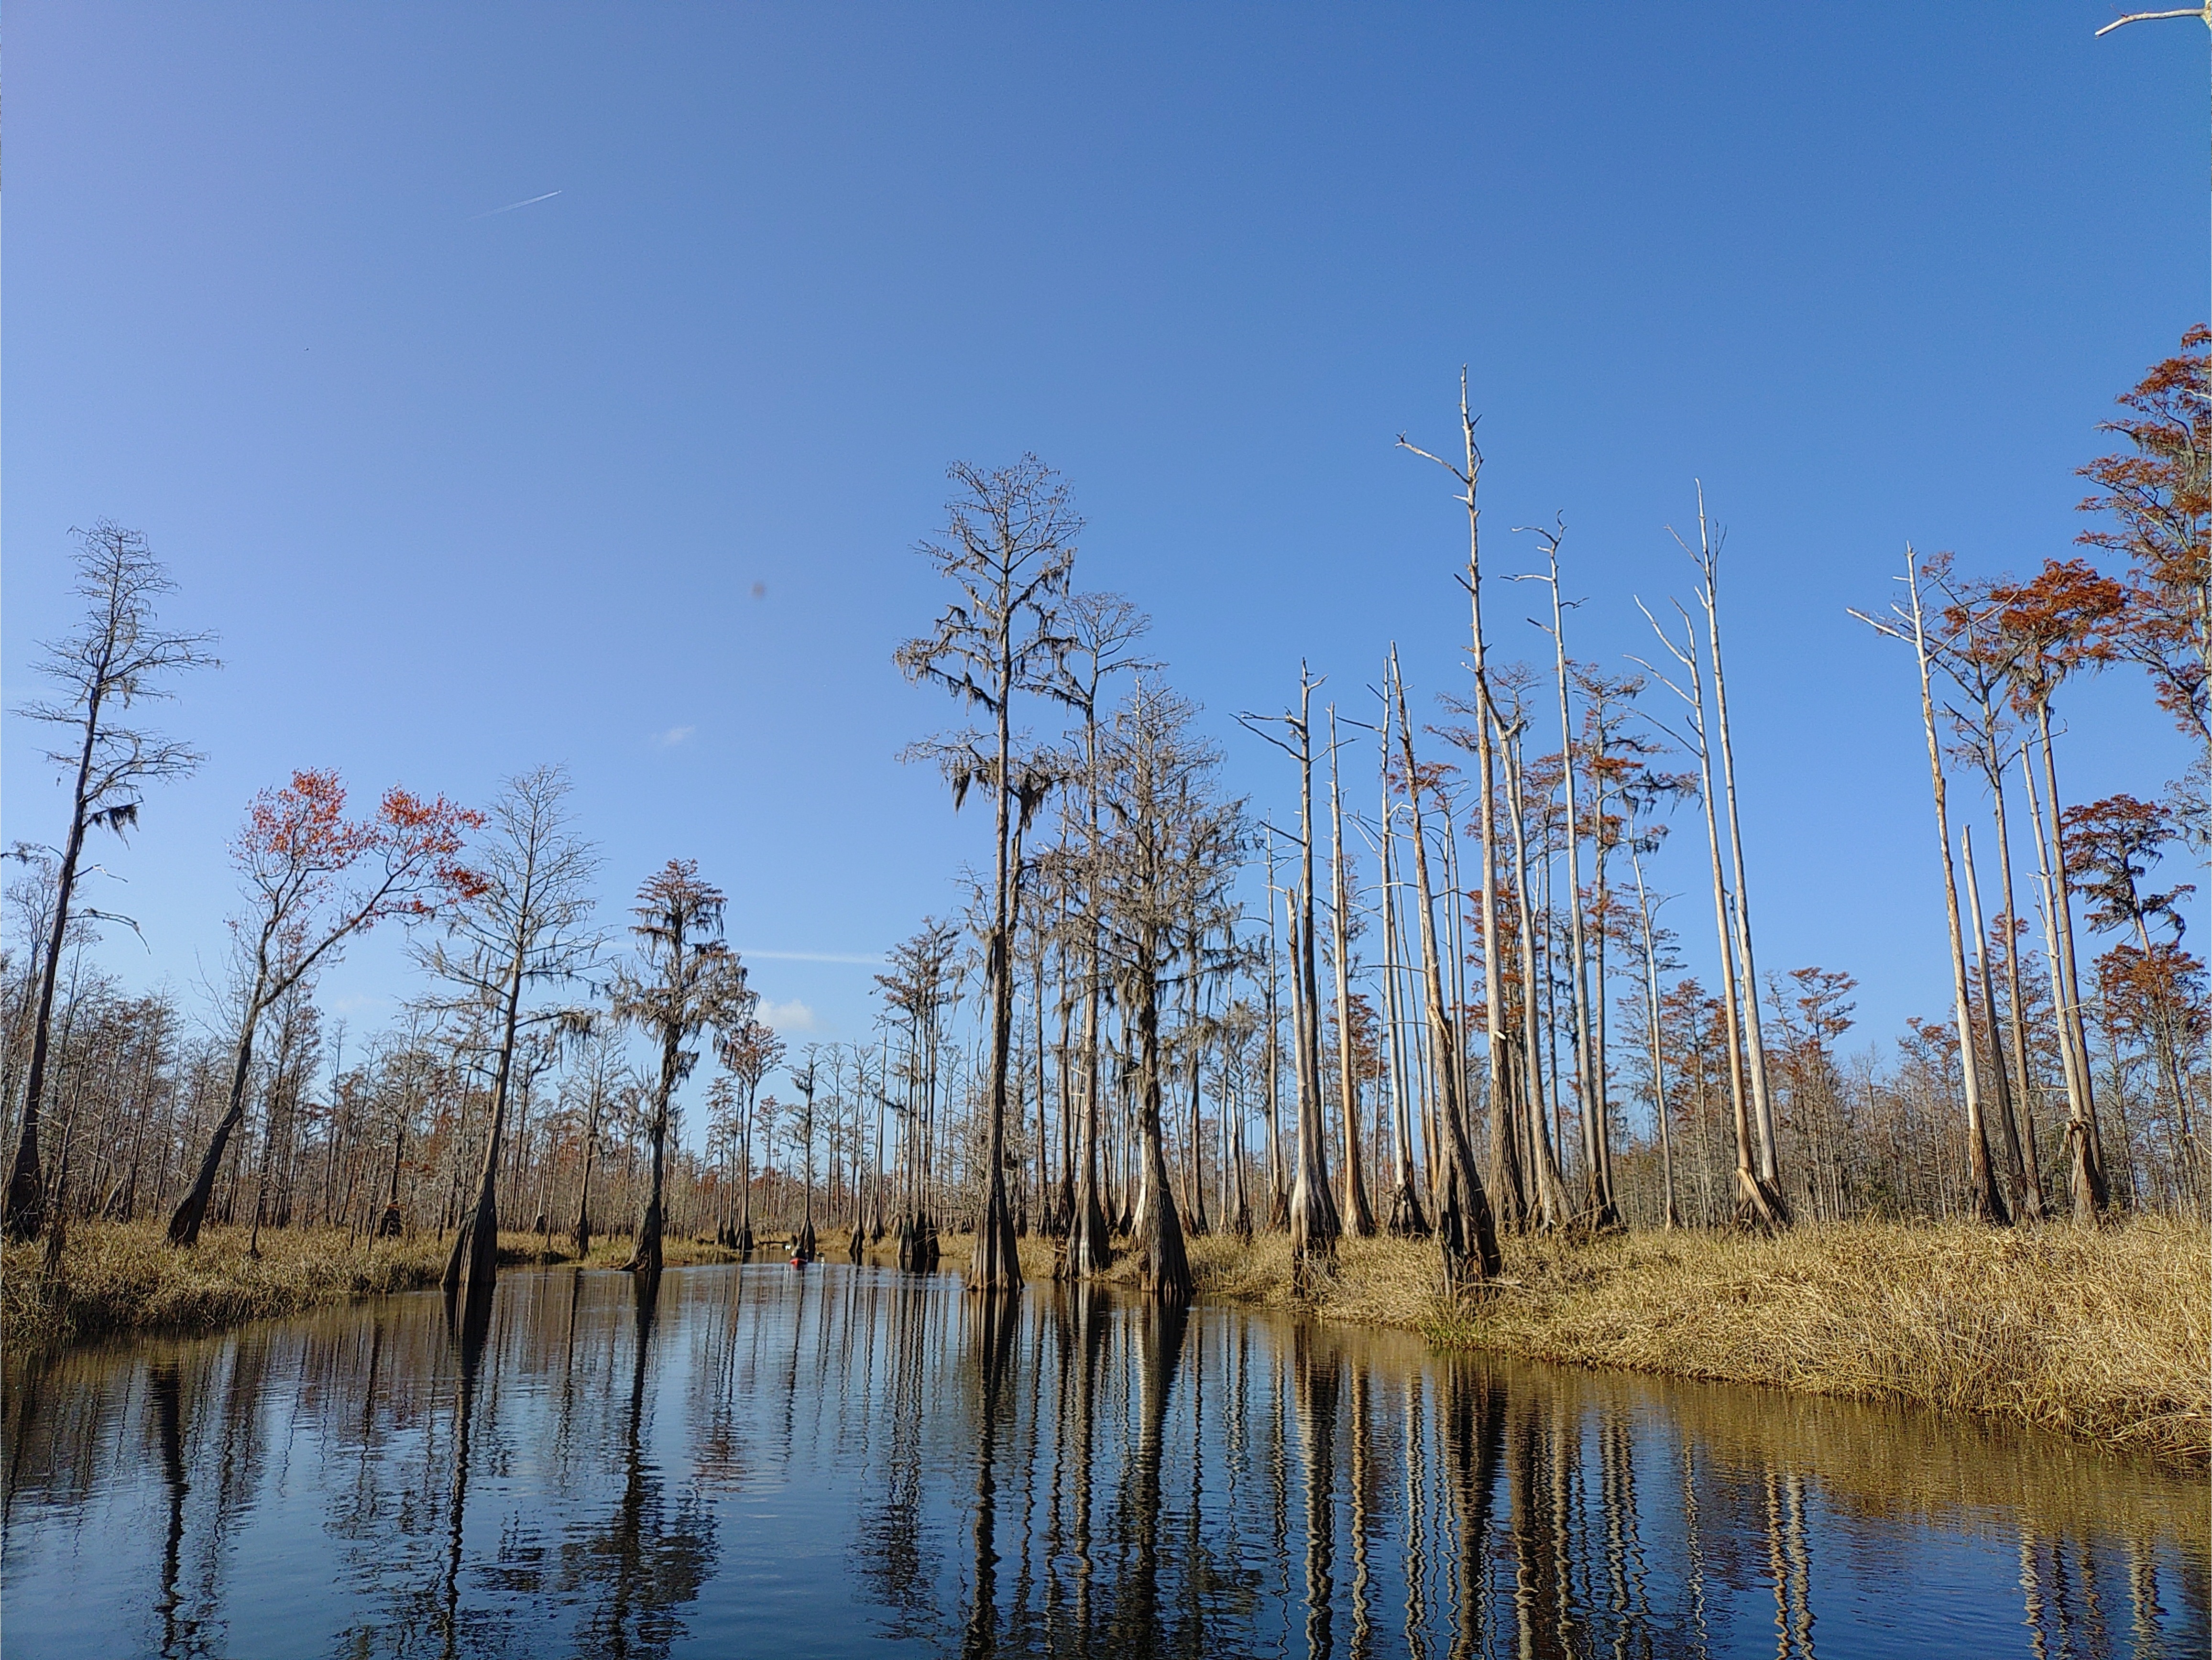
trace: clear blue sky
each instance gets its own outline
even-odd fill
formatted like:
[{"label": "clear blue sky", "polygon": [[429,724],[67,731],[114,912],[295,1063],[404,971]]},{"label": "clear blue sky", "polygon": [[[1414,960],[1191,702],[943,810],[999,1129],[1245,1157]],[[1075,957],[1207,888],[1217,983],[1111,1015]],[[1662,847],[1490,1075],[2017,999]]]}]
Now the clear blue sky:
[{"label": "clear blue sky", "polygon": [[[2064,553],[2110,399],[2205,312],[2206,42],[2183,22],[2092,40],[2106,3],[1790,7],[137,6],[21,0],[9,11],[4,695],[23,699],[30,642],[67,625],[66,529],[106,514],[144,530],[181,581],[173,619],[222,630],[226,668],[191,681],[165,717],[211,756],[196,781],[158,793],[100,902],[144,920],[105,949],[118,972],[192,989],[233,897],[221,850],[252,791],[307,764],[481,800],[507,771],[566,760],[617,905],[651,866],[686,854],[730,891],[733,941],[772,952],[872,954],[954,902],[953,873],[988,832],[894,754],[953,711],[896,676],[890,654],[941,599],[910,545],[939,520],[946,463],[1036,452],[1069,476],[1090,522],[1079,575],[1151,610],[1159,650],[1231,750],[1235,783],[1281,811],[1291,780],[1230,717],[1288,699],[1303,655],[1355,702],[1395,638],[1418,696],[1460,686],[1462,525],[1435,471],[1391,448],[1397,432],[1448,445],[1462,362],[1483,413],[1492,560],[1524,558],[1506,527],[1564,513],[1578,656],[1646,648],[1631,599],[1684,587],[1664,526],[1690,520],[1697,476],[1729,530],[1731,677],[1763,964],[1856,972],[1864,1038],[1948,1000],[1923,759],[1908,663],[1843,615],[1887,597],[1907,537],[1983,571]],[[2069,699],[2069,793],[2154,792],[2185,759],[2138,679],[2117,676]],[[836,1037],[866,1031],[865,966],[762,960],[757,983]],[[7,837],[55,840],[65,801],[12,718],[3,763]],[[393,939],[379,937],[326,982],[358,1031],[406,984]],[[1704,961],[1692,836],[1662,873]],[[1493,602],[1498,646],[1533,652],[1523,588]]]}]

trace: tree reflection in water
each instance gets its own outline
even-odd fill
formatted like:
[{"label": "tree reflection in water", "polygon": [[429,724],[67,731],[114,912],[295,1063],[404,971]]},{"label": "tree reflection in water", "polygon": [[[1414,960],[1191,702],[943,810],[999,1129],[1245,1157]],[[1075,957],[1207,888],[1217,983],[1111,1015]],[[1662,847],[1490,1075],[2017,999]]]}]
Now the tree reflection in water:
[{"label": "tree reflection in water", "polygon": [[322,1652],[390,1656],[917,1653],[987,1656],[1625,1657],[2015,1654],[2044,1659],[2203,1653],[2208,1631],[2204,1481],[2119,1465],[2084,1449],[1923,1414],[1427,1353],[1416,1341],[1208,1306],[1172,1312],[1084,1288],[1036,1286],[1016,1303],[964,1299],[949,1279],[830,1266],[674,1272],[657,1288],[601,1273],[504,1275],[485,1326],[449,1331],[436,1298],[399,1298],[207,1340],[88,1351],[8,1373],[7,1486],[0,1499],[8,1655]]},{"label": "tree reflection in water", "polygon": [[629,1380],[618,1452],[619,1492],[611,1517],[601,1527],[577,1529],[562,1548],[558,1591],[584,1602],[577,1646],[582,1653],[620,1660],[665,1654],[685,1628],[679,1611],[696,1600],[715,1559],[715,1535],[712,1517],[696,1493],[687,1493],[671,1508],[658,1466],[647,1456],[644,1432],[648,1372],[659,1286],[657,1276],[640,1274],[632,1284],[635,1319]]}]

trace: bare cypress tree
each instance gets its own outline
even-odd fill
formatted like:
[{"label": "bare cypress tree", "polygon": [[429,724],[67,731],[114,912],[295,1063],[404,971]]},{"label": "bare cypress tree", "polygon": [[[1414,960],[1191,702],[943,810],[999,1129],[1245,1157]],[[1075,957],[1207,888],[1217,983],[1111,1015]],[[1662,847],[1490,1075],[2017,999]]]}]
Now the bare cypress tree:
[{"label": "bare cypress tree", "polygon": [[[2025,927],[2018,918],[2012,868],[2006,775],[2013,740],[2004,704],[2008,685],[2009,652],[1988,602],[1990,584],[1956,584],[1950,576],[1951,556],[1945,553],[1929,561],[1923,569],[1946,596],[1940,629],[1929,641],[1937,660],[1970,702],[1969,709],[1948,708],[1965,756],[1981,771],[1990,788],[1999,857],[1999,879],[2003,903],[1997,925],[2003,938],[2008,1008],[2009,1072],[1992,1027],[1992,1077],[2016,1217],[2039,1222],[2045,1213],[2033,1119],[2032,1080],[2018,945]],[[1990,996],[1989,936],[1976,921],[1985,1004],[1992,1024],[1996,1018]],[[1978,890],[1970,876],[1969,894],[1978,911]]]},{"label": "bare cypress tree", "polygon": [[[1395,818],[1388,733],[1390,711],[1385,700],[1385,740],[1378,745],[1382,810],[1379,823],[1379,909],[1383,929],[1383,1019],[1392,1105],[1393,1181],[1385,1223],[1391,1234],[1425,1237],[1430,1226],[1420,1197],[1412,1153],[1414,1134],[1399,993],[1401,961],[1398,921]],[[1436,1149],[1430,1146],[1427,1156],[1433,1161]]]},{"label": "bare cypress tree", "polygon": [[951,786],[957,807],[973,786],[991,790],[994,812],[993,908],[983,946],[992,1017],[988,1079],[988,1171],[969,1289],[996,1292],[1018,1288],[1022,1278],[1005,1180],[1008,1073],[1012,1029],[1012,939],[1020,881],[1018,837],[1048,790],[1054,771],[1035,757],[1016,754],[1012,707],[1017,695],[1038,694],[1073,702],[1063,660],[1073,642],[1062,630],[1055,606],[1071,582],[1080,525],[1063,482],[1032,454],[1011,467],[988,472],[963,463],[950,471],[961,492],[948,505],[947,532],[918,549],[961,593],[940,617],[933,635],[909,640],[897,650],[896,661],[911,680],[935,682],[991,719],[990,731],[966,730],[915,746],[908,754],[938,760]]},{"label": "bare cypress tree", "polygon": [[[1240,723],[1285,751],[1299,766],[1301,874],[1297,888],[1285,894],[1291,937],[1293,1017],[1297,1062],[1297,1117],[1288,1222],[1297,1274],[1302,1284],[1333,1255],[1342,1226],[1330,1186],[1321,1098],[1318,981],[1316,964],[1313,786],[1313,750],[1310,716],[1310,697],[1320,684],[1302,663],[1298,711],[1274,716],[1239,715]],[[1280,724],[1288,736],[1280,738],[1264,729],[1270,724]]]},{"label": "bare cypress tree", "polygon": [[465,1320],[473,1322],[486,1313],[496,1272],[498,1214],[496,1184],[519,1037],[551,1025],[581,1031],[586,1024],[575,1011],[556,1006],[525,1007],[526,996],[537,987],[573,981],[590,969],[605,941],[589,925],[594,902],[589,889],[599,866],[592,847],[574,832],[566,801],[571,787],[565,769],[546,764],[508,779],[487,812],[491,834],[480,844],[475,866],[481,886],[473,897],[452,913],[445,938],[427,941],[416,954],[424,968],[459,987],[467,1004],[496,1011],[497,1032],[489,1119],[474,1202],[457,1232],[441,1284],[448,1301],[465,1294]]},{"label": "bare cypress tree", "polygon": [[1512,1045],[1504,1026],[1502,950],[1498,901],[1501,860],[1497,836],[1496,763],[1500,721],[1490,682],[1482,611],[1479,484],[1484,456],[1477,445],[1464,366],[1461,376],[1460,410],[1464,460],[1456,465],[1411,445],[1401,434],[1398,445],[1441,466],[1458,483],[1468,522],[1468,546],[1465,573],[1460,578],[1469,600],[1469,667],[1474,682],[1472,741],[1478,763],[1478,838],[1480,857],[1480,934],[1484,962],[1486,1045],[1492,1109],[1490,1161],[1499,1188],[1498,1201],[1509,1225],[1521,1226],[1534,1208],[1520,1152],[1516,1119],[1526,1119],[1528,1097],[1514,1085]]},{"label": "bare cypress tree", "polygon": [[[46,644],[37,670],[61,695],[29,702],[18,711],[30,720],[71,729],[72,745],[46,752],[49,762],[73,771],[70,820],[57,859],[54,897],[41,953],[22,1120],[0,1217],[0,1231],[15,1241],[31,1237],[42,1227],[46,1207],[40,1144],[57,976],[70,927],[85,843],[90,830],[103,828],[118,836],[137,823],[146,785],[190,775],[203,759],[197,751],[128,721],[134,703],[169,696],[161,678],[191,668],[214,666],[212,634],[169,632],[159,627],[155,603],[175,587],[140,534],[105,520],[77,532],[76,592],[87,604],[85,620],[75,633]],[[74,915],[88,920],[120,920],[79,905]],[[19,845],[15,857],[34,851]]]},{"label": "bare cypress tree", "polygon": [[1968,1171],[1967,1204],[1977,1219],[2002,1226],[2011,1220],[1991,1163],[1982,1099],[1981,1079],[1957,884],[1948,829],[1947,781],[1942,765],[1930,671],[1932,654],[1921,596],[1921,569],[1917,554],[1907,545],[1905,577],[1911,605],[1893,621],[1876,619],[1857,611],[1851,612],[1883,635],[1908,642],[1914,648],[1940,847],[1954,988],[1954,1018],[1964,1085]]},{"label": "bare cypress tree", "polygon": [[1668,651],[1682,667],[1690,684],[1685,689],[1655,669],[1650,672],[1684,702],[1688,723],[1687,734],[1672,734],[1699,760],[1698,792],[1704,806],[1722,972],[1721,1018],[1735,1134],[1737,1219],[1771,1229],[1787,1228],[1790,1218],[1778,1189],[1760,1174],[1749,1092],[1747,1085],[1736,950],[1715,796],[1712,758],[1696,629],[1686,611],[1675,606],[1686,629],[1684,643],[1678,644],[1638,599],[1638,605]]},{"label": "bare cypress tree", "polygon": [[[1551,594],[1552,621],[1546,629],[1554,642],[1556,686],[1562,735],[1561,770],[1568,880],[1569,964],[1577,1088],[1581,1100],[1585,1178],[1585,1219],[1595,1229],[1614,1229],[1621,1224],[1612,1188],[1605,1092],[1596,1036],[1599,1022],[1592,1006],[1580,869],[1580,847],[1583,836],[1577,791],[1577,756],[1570,703],[1571,669],[1564,639],[1565,602],[1559,587],[1559,556],[1563,531],[1535,529],[1545,547],[1548,570],[1528,579],[1545,582]],[[1602,805],[1596,807],[1600,821],[1589,832],[1594,841],[1602,836]]]},{"label": "bare cypress tree", "polygon": [[1717,571],[1725,532],[1708,521],[1700,482],[1698,488],[1699,544],[1690,554],[1702,577],[1698,597],[1706,619],[1706,640],[1714,697],[1712,724],[1718,739],[1729,849],[1734,878],[1733,915],[1736,953],[1741,967],[1742,1033],[1760,1180],[1778,1203],[1781,1194],[1778,1140],[1759,1002],[1747,888],[1725,685],[1717,599]]},{"label": "bare cypress tree", "polygon": [[701,1051],[685,1046],[709,1028],[726,1037],[749,1025],[760,1000],[747,984],[747,971],[722,939],[726,897],[721,891],[700,879],[696,861],[672,860],[641,885],[633,911],[640,963],[617,974],[612,993],[615,1018],[638,1026],[659,1044],[659,1065],[646,1130],[650,1147],[649,1186],[627,1269],[651,1282],[662,1270],[667,1135],[674,1088],[696,1067]]},{"label": "bare cypress tree", "polygon": [[1364,1165],[1358,1089],[1355,1079],[1354,1028],[1350,993],[1352,916],[1349,891],[1351,874],[1343,842],[1343,821],[1334,705],[1329,707],[1329,796],[1331,819],[1331,938],[1337,1027],[1340,1114],[1344,1152],[1342,1214],[1346,1230],[1355,1237],[1368,1237],[1376,1232],[1374,1213],[1368,1197]]},{"label": "bare cypress tree", "polygon": [[1449,1162],[1437,1229],[1448,1282],[1455,1286],[1498,1274],[1501,1266],[1493,1213],[1472,1152],[1461,1091],[1459,1037],[1447,1006],[1433,916],[1433,903],[1421,800],[1425,785],[1415,758],[1403,687],[1393,649],[1391,673],[1401,754],[1412,811],[1415,864],[1415,890],[1427,1003],[1427,1023],[1436,1082],[1439,1135]]}]

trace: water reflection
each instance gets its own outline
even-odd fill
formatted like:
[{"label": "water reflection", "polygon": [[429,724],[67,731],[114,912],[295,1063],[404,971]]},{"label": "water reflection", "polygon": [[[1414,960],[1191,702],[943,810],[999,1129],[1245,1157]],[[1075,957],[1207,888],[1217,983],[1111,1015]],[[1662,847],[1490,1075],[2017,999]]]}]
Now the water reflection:
[{"label": "water reflection", "polygon": [[1789,1396],[1428,1355],[1416,1341],[1208,1307],[1177,1315],[1086,1292],[1034,1291],[1018,1303],[963,1298],[954,1281],[868,1268],[774,1267],[672,1273],[653,1294],[614,1274],[507,1275],[484,1329],[452,1330],[434,1294],[206,1340],[86,1353],[9,1376],[7,1483],[0,1500],[5,1654],[827,1655],[878,1649],[969,1656],[1778,1657],[1892,1653],[2078,1657],[2200,1655],[2208,1641],[2206,1486],[2035,1437]]}]

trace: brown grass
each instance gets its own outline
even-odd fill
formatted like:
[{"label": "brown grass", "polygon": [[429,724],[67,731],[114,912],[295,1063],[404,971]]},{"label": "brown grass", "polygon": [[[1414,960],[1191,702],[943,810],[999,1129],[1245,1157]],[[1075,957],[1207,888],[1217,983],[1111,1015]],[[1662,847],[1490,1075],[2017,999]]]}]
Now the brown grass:
[{"label": "brown grass", "polygon": [[[12,1354],[131,1333],[199,1334],[263,1317],[295,1314],[368,1296],[425,1288],[438,1282],[451,1244],[429,1235],[368,1243],[338,1231],[263,1230],[258,1261],[247,1257],[247,1230],[210,1227],[193,1250],[171,1250],[159,1223],[106,1224],[79,1222],[70,1226],[57,1283],[43,1280],[41,1243],[10,1244],[0,1252],[0,1343]],[[500,1256],[502,1265],[555,1265],[575,1262],[572,1252],[526,1232],[501,1234]],[[664,1242],[664,1259],[671,1266],[734,1259],[714,1245],[671,1238]],[[626,1237],[598,1241],[583,1266],[611,1268],[626,1261],[631,1246]]]},{"label": "brown grass", "polygon": [[[1864,1223],[1796,1231],[1776,1239],[1737,1233],[1632,1234],[1593,1240],[1510,1239],[1504,1278],[1482,1294],[1448,1303],[1431,1246],[1394,1239],[1347,1240],[1313,1297],[1294,1298],[1286,1238],[1206,1236],[1188,1242],[1200,1296],[1303,1309],[1332,1320],[1418,1331],[1433,1343],[1551,1361],[1783,1388],[1834,1398],[1908,1402],[2030,1424],[2191,1468],[2212,1464],[2212,1239],[2196,1225],[2143,1218],[2089,1236],[2063,1227],[1997,1231],[1968,1226]],[[435,1283],[447,1249],[433,1237],[379,1242],[371,1257],[343,1234],[264,1231],[260,1261],[246,1259],[243,1230],[210,1229],[196,1251],[169,1251],[156,1225],[80,1225],[71,1231],[58,1286],[41,1283],[39,1246],[9,1246],[0,1258],[0,1339],[12,1353],[131,1332],[193,1333]],[[527,1234],[502,1235],[503,1262],[558,1264],[574,1258]],[[733,1260],[717,1246],[672,1238],[664,1246],[670,1266]],[[1022,1240],[1024,1273],[1037,1283],[1053,1276],[1052,1242]],[[627,1239],[601,1240],[584,1266],[611,1268],[628,1256]],[[958,1271],[973,1241],[946,1234],[941,1266]],[[823,1237],[825,1259],[844,1260],[845,1236]],[[1133,1280],[1133,1263],[1124,1260],[1109,1282]],[[868,1260],[893,1261],[888,1239]]]},{"label": "brown grass", "polygon": [[[2063,1226],[2002,1231],[1970,1226],[1866,1223],[1799,1230],[1775,1239],[1742,1233],[1639,1233],[1592,1240],[1510,1239],[1504,1279],[1486,1292],[1448,1304],[1432,1247],[1397,1240],[1346,1240],[1334,1273],[1306,1305],[1325,1317],[1414,1329],[1440,1346],[1480,1348],[1543,1360],[1771,1386],[1844,1399],[1904,1401],[2022,1422],[2189,1467],[2212,1462],[2212,1238],[2195,1224],[2141,1218],[2088,1236]],[[1273,1235],[1246,1245],[1224,1236],[1192,1241],[1193,1266],[1200,1295],[1285,1306],[1293,1302],[1287,1240]]]}]

